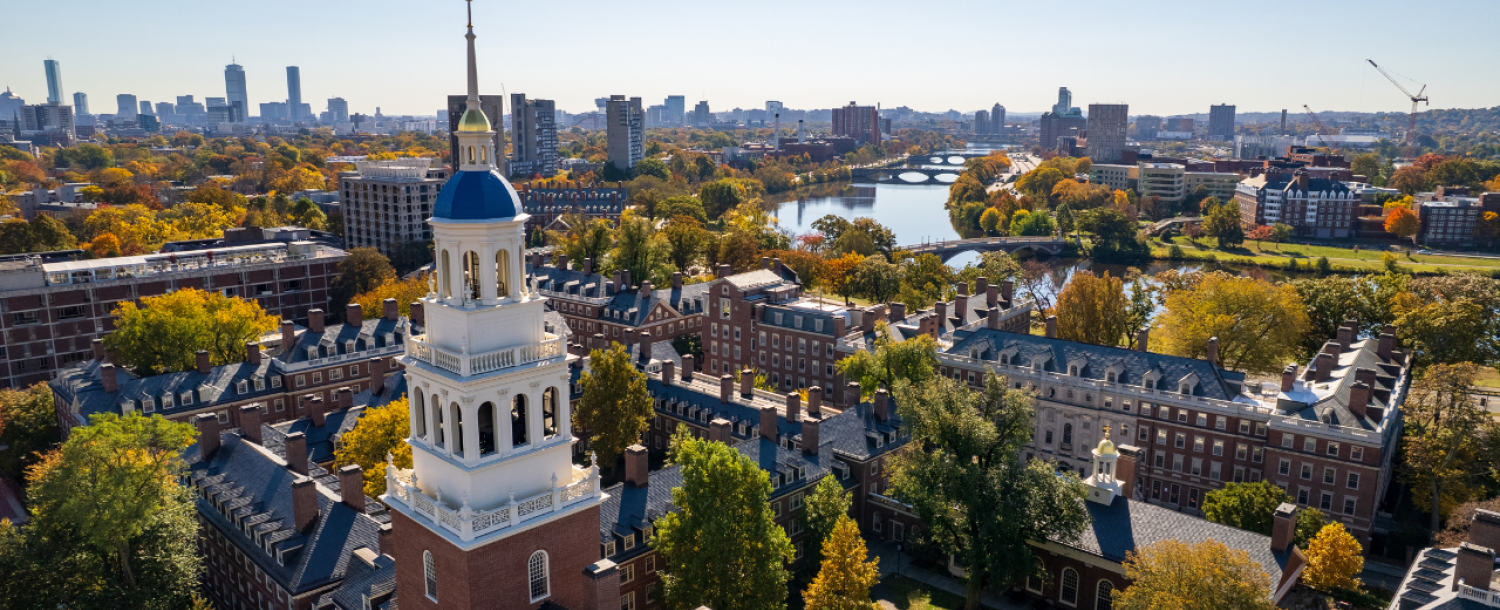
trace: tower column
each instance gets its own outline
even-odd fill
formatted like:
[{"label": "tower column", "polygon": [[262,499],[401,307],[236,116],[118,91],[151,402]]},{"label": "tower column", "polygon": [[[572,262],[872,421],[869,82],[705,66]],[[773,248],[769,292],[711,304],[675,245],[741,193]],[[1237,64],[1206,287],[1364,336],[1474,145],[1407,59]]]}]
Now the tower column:
[{"label": "tower column", "polygon": [[449,456],[454,457],[462,457],[457,451],[458,446],[461,442],[460,435],[461,429],[455,413],[456,402],[450,402],[444,406],[445,412],[445,421],[447,429],[446,434],[446,444],[445,448]]},{"label": "tower column", "polygon": [[459,408],[463,415],[463,421],[470,423],[462,427],[462,433],[464,438],[462,458],[465,463],[472,464],[478,460],[480,453],[478,434],[479,420],[477,407],[473,406],[473,401],[466,398]]},{"label": "tower column", "polygon": [[513,434],[511,416],[511,403],[513,399],[507,392],[501,392],[496,403],[496,420],[497,436],[496,445],[497,455],[506,456],[514,452],[513,444]]},{"label": "tower column", "polygon": [[497,252],[493,243],[486,242],[482,244],[479,252],[480,260],[479,268],[482,304],[491,305],[496,303],[501,295],[498,294],[498,285],[495,281],[497,274],[497,265],[496,260]]},{"label": "tower column", "polygon": [[537,446],[544,440],[543,433],[543,413],[545,408],[540,392],[535,393],[527,392],[527,399],[528,413],[527,422],[531,446]]}]

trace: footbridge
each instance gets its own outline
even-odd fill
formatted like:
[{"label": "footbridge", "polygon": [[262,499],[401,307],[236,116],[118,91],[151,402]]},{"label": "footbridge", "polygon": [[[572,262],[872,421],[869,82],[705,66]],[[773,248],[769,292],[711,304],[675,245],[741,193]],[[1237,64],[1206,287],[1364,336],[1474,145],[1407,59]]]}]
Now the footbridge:
[{"label": "footbridge", "polygon": [[900,247],[915,254],[932,253],[940,257],[945,263],[960,254],[968,252],[994,252],[1001,251],[1012,254],[1026,249],[1035,254],[1060,255],[1068,242],[1065,238],[1050,237],[996,237],[932,242]]},{"label": "footbridge", "polygon": [[[962,172],[963,167],[943,168],[913,168],[891,167],[889,168],[857,168],[851,169],[851,177],[854,181],[867,183],[918,184],[934,182],[938,176],[946,175],[957,176]],[[923,176],[923,180],[907,180],[899,177],[904,174],[919,174]]]}]

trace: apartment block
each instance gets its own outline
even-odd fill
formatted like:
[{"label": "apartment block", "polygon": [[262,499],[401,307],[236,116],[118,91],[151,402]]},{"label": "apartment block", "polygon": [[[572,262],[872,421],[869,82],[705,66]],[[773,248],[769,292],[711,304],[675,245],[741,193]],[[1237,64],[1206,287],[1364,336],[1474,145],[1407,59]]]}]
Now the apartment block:
[{"label": "apartment block", "polygon": [[551,100],[527,99],[523,93],[511,94],[512,134],[512,147],[509,171],[511,175],[529,177],[536,176],[551,177],[557,174],[558,166],[558,145],[555,103]]},{"label": "apartment block", "polygon": [[626,98],[622,95],[611,95],[606,104],[606,123],[608,160],[621,170],[629,170],[644,157],[644,111],[639,97]]},{"label": "apartment block", "polygon": [[846,106],[832,109],[832,135],[852,137],[859,145],[871,144],[879,145],[881,141],[881,122],[878,109],[873,106],[860,106],[852,101]]},{"label": "apartment block", "polygon": [[579,183],[569,182],[556,188],[533,188],[524,184],[517,188],[524,211],[528,216],[525,226],[528,233],[538,230],[567,230],[565,216],[576,215],[588,219],[605,219],[617,224],[629,199],[626,189],[620,186],[610,187],[602,185],[583,185]]},{"label": "apartment block", "polygon": [[431,230],[426,221],[430,216],[439,191],[449,176],[448,166],[432,167],[433,158],[409,157],[382,161],[357,161],[354,172],[340,172],[338,179],[342,206],[345,217],[345,240],[349,247],[372,247],[390,256],[403,244],[432,240]]},{"label": "apartment block", "polygon": [[1086,154],[1091,160],[1102,163],[1116,163],[1121,161],[1127,140],[1128,116],[1128,104],[1090,104],[1087,120],[1087,137]]},{"label": "apartment block", "polygon": [[1262,174],[1242,180],[1236,188],[1234,200],[1240,207],[1242,222],[1255,225],[1281,223],[1292,226],[1297,237],[1340,238],[1350,237],[1357,229],[1356,220],[1359,213],[1359,198],[1343,183],[1335,180],[1312,177],[1307,170],[1299,169],[1288,172],[1273,168]]}]

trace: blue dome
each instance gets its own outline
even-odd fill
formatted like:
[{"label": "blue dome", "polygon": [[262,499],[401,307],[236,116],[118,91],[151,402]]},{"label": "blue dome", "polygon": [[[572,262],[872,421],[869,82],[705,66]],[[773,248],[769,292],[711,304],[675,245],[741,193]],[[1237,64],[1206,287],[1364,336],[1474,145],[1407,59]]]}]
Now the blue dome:
[{"label": "blue dome", "polygon": [[485,171],[460,171],[455,173],[442,188],[436,200],[433,217],[438,219],[461,220],[481,220],[517,217],[521,208],[516,192],[497,170]]}]

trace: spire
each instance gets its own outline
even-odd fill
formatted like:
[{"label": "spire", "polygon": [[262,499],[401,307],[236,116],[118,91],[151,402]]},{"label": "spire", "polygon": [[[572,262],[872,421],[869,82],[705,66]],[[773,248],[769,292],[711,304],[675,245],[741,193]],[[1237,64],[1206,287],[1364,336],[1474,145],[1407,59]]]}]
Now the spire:
[{"label": "spire", "polygon": [[472,0],[466,0],[468,18],[467,33],[465,37],[467,41],[467,109],[479,110],[480,104],[477,81],[477,66],[475,46],[474,42],[475,38],[472,22]]}]

